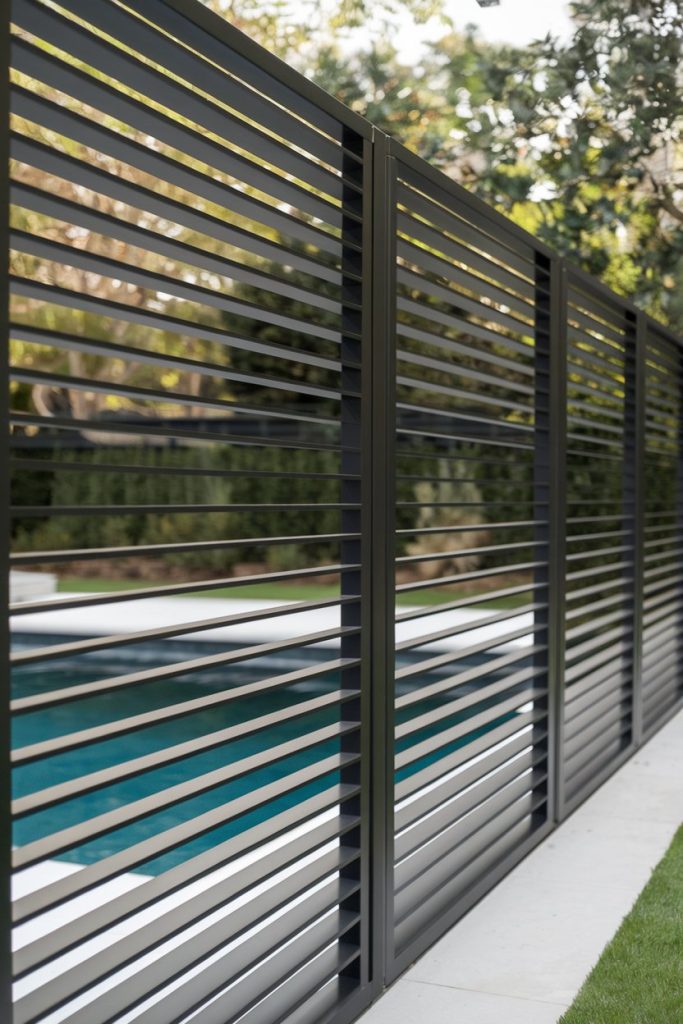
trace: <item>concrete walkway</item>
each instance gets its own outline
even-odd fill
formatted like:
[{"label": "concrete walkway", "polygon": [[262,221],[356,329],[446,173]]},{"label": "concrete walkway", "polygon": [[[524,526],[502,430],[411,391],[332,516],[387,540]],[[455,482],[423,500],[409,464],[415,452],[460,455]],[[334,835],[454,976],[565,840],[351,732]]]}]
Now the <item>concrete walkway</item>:
[{"label": "concrete walkway", "polygon": [[683,715],[682,711],[410,969],[385,994],[361,1019],[362,1024],[554,1024],[573,1000],[586,977],[648,879],[683,819]]}]

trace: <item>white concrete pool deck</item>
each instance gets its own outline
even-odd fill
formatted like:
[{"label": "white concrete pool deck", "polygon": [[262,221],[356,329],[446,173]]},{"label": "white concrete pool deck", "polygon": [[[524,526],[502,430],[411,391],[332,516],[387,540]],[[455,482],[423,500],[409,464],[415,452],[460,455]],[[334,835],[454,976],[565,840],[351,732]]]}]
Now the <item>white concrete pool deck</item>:
[{"label": "white concrete pool deck", "polygon": [[[177,639],[218,643],[256,643],[275,642],[319,632],[332,632],[340,626],[339,605],[297,612],[291,610],[300,602],[277,600],[169,597],[121,601],[107,605],[57,609],[47,612],[28,612],[12,619],[12,630],[18,632],[73,636],[104,636],[188,625],[188,630],[178,635]],[[524,634],[504,641],[506,647],[529,646],[533,641],[533,615],[529,613],[513,614],[503,621],[476,628],[477,621],[492,617],[498,610],[461,609],[442,612],[430,607],[430,616],[397,623],[396,638],[398,642],[448,629],[467,627],[467,631],[422,645],[421,650],[455,650],[519,633]],[[225,619],[235,615],[252,616],[254,620],[195,632],[191,628],[203,620]],[[91,594],[64,593],[47,595],[50,600],[67,599]],[[339,647],[338,638],[321,640],[312,647]],[[280,614],[261,619],[259,615],[274,608],[281,609]],[[400,607],[400,613],[408,612],[410,608]]]},{"label": "white concrete pool deck", "polygon": [[360,1019],[360,1024],[555,1024],[569,1005],[663,855],[683,817],[683,711],[668,724],[393,985]]}]

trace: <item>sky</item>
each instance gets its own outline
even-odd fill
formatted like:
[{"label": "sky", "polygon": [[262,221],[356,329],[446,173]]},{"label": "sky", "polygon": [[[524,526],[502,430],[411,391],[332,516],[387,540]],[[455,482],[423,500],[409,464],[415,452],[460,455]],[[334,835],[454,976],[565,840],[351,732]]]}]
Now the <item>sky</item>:
[{"label": "sky", "polygon": [[[512,44],[523,45],[550,32],[565,39],[569,35],[570,23],[567,0],[501,0],[498,7],[480,8],[475,0],[447,0],[446,9],[458,29],[470,23],[476,24],[484,38],[492,42],[508,42]],[[443,26],[436,21],[423,26],[415,26],[406,18],[402,18],[394,41],[402,58],[410,63],[419,59],[424,42],[438,38],[444,31]]]}]

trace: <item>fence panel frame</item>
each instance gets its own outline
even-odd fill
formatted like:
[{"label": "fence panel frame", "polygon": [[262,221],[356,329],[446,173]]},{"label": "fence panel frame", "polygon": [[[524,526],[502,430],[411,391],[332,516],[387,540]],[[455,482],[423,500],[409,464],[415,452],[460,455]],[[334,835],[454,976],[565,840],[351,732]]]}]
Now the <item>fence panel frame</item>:
[{"label": "fence panel frame", "polygon": [[[384,881],[387,903],[387,926],[385,984],[389,985],[397,978],[503,878],[532,850],[549,835],[555,826],[553,815],[548,812],[546,821],[455,902],[450,904],[419,936],[398,953],[394,950],[391,906],[394,900],[392,843],[393,831],[387,831],[388,849],[385,856],[388,876]],[[396,183],[399,163],[422,178],[434,189],[436,200],[455,209],[460,206],[481,230],[496,238],[503,234],[508,245],[517,242],[537,258],[545,259],[554,271],[553,282],[557,279],[561,262],[553,251],[437,169],[432,167],[392,138],[388,142],[385,160],[391,165],[390,178]],[[547,809],[551,812],[554,802],[554,785],[557,738],[554,734],[552,715],[558,700],[557,671],[550,669],[546,675],[551,686],[548,690],[548,756]],[[548,331],[549,356],[554,366],[558,356],[554,338],[560,324],[554,283],[548,313]],[[548,431],[551,449],[562,435],[560,421],[556,421],[555,411],[551,406]],[[391,679],[387,682],[388,728],[392,733],[394,727],[393,708],[394,694],[393,683]],[[390,185],[384,202],[391,206],[390,214],[384,214],[392,224],[396,219],[396,207]],[[382,304],[395,307],[395,286],[392,295],[381,297]],[[396,260],[393,251],[383,255],[393,260],[392,280],[396,278]],[[396,333],[393,329],[390,343],[395,351],[397,346]],[[387,809],[386,821],[389,827],[393,811],[393,807]],[[386,666],[393,667],[393,644]],[[390,777],[386,789],[391,795],[393,787]],[[388,244],[395,245],[395,229]],[[558,648],[559,636],[552,641]]]},{"label": "fence panel frame", "polygon": [[[12,1003],[12,962],[11,939],[12,920],[11,897],[11,795],[12,787],[10,757],[11,738],[9,709],[10,695],[10,641],[9,618],[10,518],[10,438],[9,415],[9,220],[9,137],[6,129],[0,135],[0,247],[0,336],[2,340],[3,357],[0,369],[0,430],[2,434],[0,453],[0,598],[3,610],[0,626],[0,679],[5,711],[0,716],[0,748],[2,755],[0,770],[0,830],[4,840],[0,854],[0,877],[2,881],[0,892],[0,1019],[11,1022],[13,1016]],[[4,125],[9,127],[10,107],[10,85],[8,69],[10,65],[10,19],[8,11],[0,26],[0,60],[3,70],[0,92],[0,104]]]},{"label": "fence panel frame", "polygon": [[[343,625],[361,626],[358,706],[360,713],[360,780],[361,859],[350,869],[361,873],[358,974],[356,991],[324,1016],[324,1024],[350,1024],[391,983],[575,809],[683,707],[683,696],[644,733],[642,692],[645,436],[645,374],[648,325],[677,347],[683,368],[683,340],[579,269],[279,60],[196,0],[157,0],[158,4],[234,50],[238,60],[275,78],[298,104],[300,113],[317,111],[319,121],[335,122],[354,137],[362,156],[362,257],[358,262],[365,301],[361,313],[361,398],[349,400],[349,431],[359,430],[361,452],[353,471],[360,471],[364,508],[351,514],[363,539],[352,544],[360,555],[360,604]],[[394,632],[396,352],[396,187],[399,161],[412,169],[491,234],[502,233],[536,255],[537,278],[549,281],[549,293],[535,292],[535,369],[547,380],[548,398],[535,433],[536,484],[550,494],[547,515],[536,534],[536,544],[548,544],[548,558],[541,585],[547,587],[548,607],[540,627],[547,636],[547,821],[503,859],[396,956],[393,918]],[[631,350],[626,359],[624,507],[633,510],[628,539],[633,559],[629,605],[633,647],[631,742],[574,798],[567,801],[564,758],[565,568],[566,538],[567,360],[568,276],[619,308],[629,325]],[[3,714],[0,735],[3,757],[0,773],[0,815],[6,840],[0,854],[3,885],[0,910],[0,1019],[12,1021],[10,870],[11,785],[9,716]],[[0,600],[9,605],[9,447],[8,360],[0,370],[3,395],[0,422],[3,437],[0,464]],[[7,135],[3,132],[2,165],[2,320],[0,327],[7,349],[8,323],[9,156]],[[8,701],[10,641],[8,616],[2,615],[0,646],[5,696]],[[683,523],[683,416],[678,459],[678,523]],[[1,26],[0,55],[9,66],[9,15]],[[0,91],[4,113],[9,117],[9,83],[7,75]],[[350,554],[342,562],[357,562]]]}]

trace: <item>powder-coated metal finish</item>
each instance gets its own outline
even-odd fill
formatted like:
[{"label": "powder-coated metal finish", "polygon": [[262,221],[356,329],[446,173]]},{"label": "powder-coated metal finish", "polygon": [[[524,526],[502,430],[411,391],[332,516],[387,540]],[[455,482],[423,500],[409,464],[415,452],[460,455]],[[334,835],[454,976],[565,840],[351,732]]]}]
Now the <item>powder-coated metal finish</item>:
[{"label": "powder-coated metal finish", "polygon": [[[0,646],[15,679],[0,798],[4,826],[0,1016],[17,1024],[39,1022],[181,1024],[342,1024],[353,1021],[388,984],[478,900],[681,706],[683,441],[681,340],[313,85],[194,0],[12,0],[11,35],[11,181],[2,180],[12,220],[2,226],[10,257],[9,364],[4,366],[2,501],[3,566],[79,578],[80,590],[9,603],[5,571],[2,596],[19,639],[12,651],[4,621]],[[242,603],[209,607],[213,594]],[[9,874],[18,882],[10,909]]]}]

